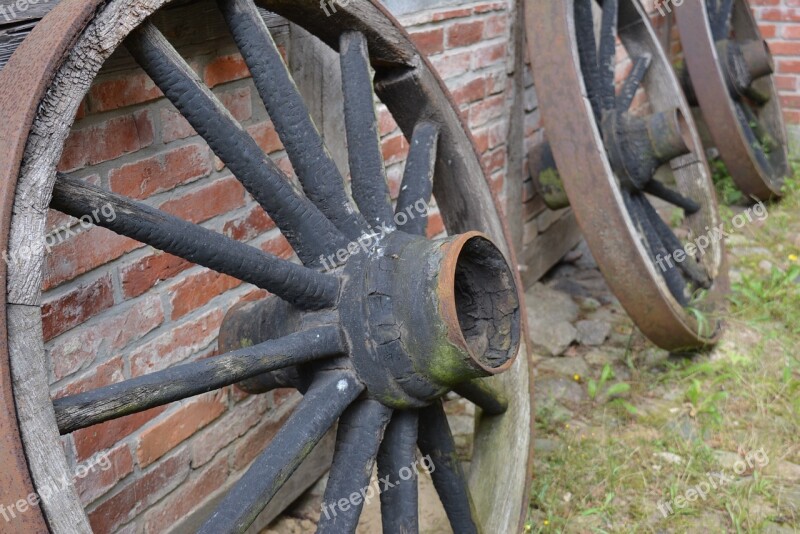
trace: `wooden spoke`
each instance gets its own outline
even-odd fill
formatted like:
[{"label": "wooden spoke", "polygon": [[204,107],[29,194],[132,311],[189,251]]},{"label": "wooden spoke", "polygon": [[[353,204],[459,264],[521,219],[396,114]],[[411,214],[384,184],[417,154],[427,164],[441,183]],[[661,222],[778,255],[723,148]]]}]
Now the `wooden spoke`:
[{"label": "wooden spoke", "polygon": [[686,294],[686,284],[679,269],[651,224],[644,210],[642,203],[644,199],[640,193],[631,194],[623,188],[622,195],[629,213],[634,221],[639,227],[640,231],[644,237],[646,246],[656,267],[663,277],[670,292],[673,296],[683,307],[689,303]]},{"label": "wooden spoke", "polygon": [[[329,478],[323,499],[322,512],[318,526],[317,533],[354,533],[367,495],[374,496],[378,493],[370,486],[370,480],[381,440],[392,413],[391,409],[376,401],[367,399],[355,403],[347,409],[340,420],[337,432],[337,442]],[[348,507],[341,507],[337,504],[341,498],[348,501]],[[353,495],[358,495],[359,499],[353,499]]]},{"label": "wooden spoke", "polygon": [[495,390],[483,379],[476,379],[466,382],[454,388],[454,392],[481,408],[487,415],[499,415],[505,412],[508,407],[508,401],[502,394]]},{"label": "wooden spoke", "polygon": [[671,204],[681,208],[685,211],[688,216],[700,212],[701,206],[693,200],[680,194],[680,193],[669,188],[654,178],[649,181],[644,187],[644,191]]},{"label": "wooden spoke", "polygon": [[338,326],[327,326],[309,330],[196,362],[177,366],[84,393],[58,399],[53,402],[60,433],[67,434],[76,430],[221,388],[263,373],[324,358],[339,355],[347,350]]},{"label": "wooden spoke", "polygon": [[267,27],[252,0],[217,0],[220,8],[252,75],[258,91],[307,196],[331,222],[351,240],[356,239],[369,229],[363,218],[352,206],[344,188],[344,180],[322,139]]},{"label": "wooden spoke", "polygon": [[[388,426],[378,454],[378,480],[395,480],[402,469],[410,467],[416,460],[418,429],[418,415],[416,410],[395,411]],[[418,482],[417,471],[412,468],[411,477],[406,480],[398,480],[391,489],[380,493],[383,532],[399,532],[411,534],[417,533],[419,529],[418,492]]]},{"label": "wooden spoke", "polygon": [[717,11],[711,15],[712,34],[717,42],[718,41],[727,38],[730,32],[730,23],[734,4],[734,0],[719,0],[719,6]]},{"label": "wooden spoke", "polygon": [[317,377],[294,412],[264,451],[254,462],[245,474],[228,493],[198,532],[204,534],[242,533],[249,527],[259,514],[345,410],[363,391],[364,387],[351,372],[324,372]]},{"label": "wooden spoke", "polygon": [[383,161],[374,101],[374,90],[369,68],[368,44],[364,35],[360,32],[346,31],[340,36],[340,56],[344,101],[345,124],[347,136],[353,196],[361,212],[370,224],[376,227],[386,225],[393,227],[393,215]]},{"label": "wooden spoke", "polygon": [[602,10],[601,31],[599,49],[599,69],[601,80],[601,106],[604,111],[614,110],[616,104],[615,93],[616,49],[618,14],[618,0],[605,0],[602,4]]},{"label": "wooden spoke", "polygon": [[581,68],[587,91],[598,126],[601,121],[601,105],[600,98],[602,81],[598,65],[597,44],[594,31],[594,18],[592,8],[593,0],[575,0],[575,28]]},{"label": "wooden spoke", "polygon": [[402,228],[404,232],[417,235],[425,235],[428,221],[427,212],[422,212],[415,207],[423,203],[427,206],[431,200],[439,134],[439,126],[427,121],[422,121],[415,127],[407,160],[395,213],[414,214]]},{"label": "wooden spoke", "polygon": [[437,401],[432,405],[419,411],[419,431],[418,444],[422,455],[430,457],[433,467],[431,475],[436,489],[454,532],[461,534],[477,534],[479,530],[475,519],[476,515],[469,490],[455,446],[452,434],[441,401]]},{"label": "wooden spoke", "polygon": [[[669,226],[661,218],[647,198],[642,197],[642,205],[650,223],[658,235],[661,241],[674,259],[677,251],[684,251],[684,246]],[[681,262],[675,261],[683,272],[686,278],[698,288],[703,288],[707,289],[711,287],[711,281],[702,266],[696,262],[696,259],[686,254],[686,259]]]},{"label": "wooden spoke", "polygon": [[324,274],[282,259],[208,229],[185,221],[139,202],[133,201],[82,181],[59,175],[53,193],[51,207],[76,217],[97,213],[103,206],[112,206],[114,218],[93,217],[99,225],[194,263],[237,278],[267,290],[304,309],[319,309],[333,305],[338,297],[339,282],[336,277]]},{"label": "wooden spoke", "polygon": [[311,202],[296,191],[287,177],[247,133],[209,89],[199,79],[193,70],[152,23],[146,22],[133,32],[126,42],[128,49],[157,85],[238,179],[270,215],[290,242],[303,263],[318,266],[325,252],[346,247],[347,240]]},{"label": "wooden spoke", "polygon": [[759,137],[759,132],[763,137],[766,133],[760,126],[760,122],[748,105],[738,101],[734,101],[737,117],[741,125],[750,148],[763,171],[771,175],[774,171],[765,151],[765,147]]},{"label": "wooden spoke", "polygon": [[644,78],[648,71],[652,61],[652,55],[648,54],[644,54],[634,59],[632,70],[626,79],[620,92],[616,100],[616,109],[621,112],[629,111],[636,94],[642,83]]}]

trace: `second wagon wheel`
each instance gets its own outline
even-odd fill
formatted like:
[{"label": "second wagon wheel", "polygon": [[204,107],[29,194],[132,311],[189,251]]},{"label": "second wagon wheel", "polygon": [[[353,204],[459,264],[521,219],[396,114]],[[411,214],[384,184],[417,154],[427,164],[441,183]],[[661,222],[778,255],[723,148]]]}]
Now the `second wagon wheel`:
[{"label": "second wagon wheel", "polygon": [[[671,351],[713,344],[721,331],[712,311],[727,284],[723,243],[714,237],[719,221],[715,196],[703,150],[682,92],[641,6],[634,0],[605,0],[601,5],[592,0],[529,0],[526,7],[529,48],[537,93],[547,136],[569,200],[589,246],[611,289],[642,332],[658,345]],[[654,208],[654,199],[683,211],[686,248],[673,229]],[[633,66],[617,93],[615,83],[617,66],[617,36]],[[708,245],[701,250],[691,242],[698,238]]]},{"label": "second wagon wheel", "polygon": [[788,155],[788,139],[774,78],[774,63],[768,46],[761,35],[747,0],[706,0],[684,2],[675,9],[685,63],[691,78],[691,90],[696,97],[714,143],[734,182],[746,195],[765,200],[781,195],[781,187],[785,177],[791,173]]},{"label": "second wagon wheel", "polygon": [[[2,226],[0,244],[14,259],[4,276],[8,327],[0,348],[3,503],[40,491],[43,506],[27,513],[17,531],[70,533],[91,531],[73,487],[56,483],[69,473],[57,436],[236,383],[255,394],[289,384],[305,394],[295,412],[206,521],[202,533],[243,532],[325,433],[338,422],[337,445],[324,501],[337,502],[368,486],[374,463],[383,475],[412,466],[418,449],[433,460],[432,478],[454,532],[520,532],[526,510],[531,461],[531,389],[519,284],[504,225],[469,136],[441,81],[395,20],[375,1],[351,2],[325,18],[317,0],[219,0],[218,8],[253,75],[254,81],[299,178],[302,191],[259,148],[159,30],[159,15],[170,16],[163,0],[88,0],[62,3],[37,26],[0,75]],[[256,286],[280,296],[234,310],[220,333],[221,346],[245,324],[253,336],[250,346],[52,401],[49,397],[40,308],[45,222],[48,205],[78,217],[109,204],[117,217],[97,222],[116,232]],[[116,48],[124,45],[167,97],[277,224],[303,264],[292,263],[98,186],[55,172],[64,144],[82,100],[102,65]],[[338,51],[343,75],[344,115],[352,181],[352,200],[311,119],[261,15],[261,7],[288,18]],[[401,126],[412,145],[396,210],[390,202],[377,133],[374,99],[375,92]],[[463,473],[440,399],[452,389],[481,408],[469,474]],[[415,477],[381,496],[384,531],[417,532],[418,501]],[[410,221],[401,215],[434,194],[451,238],[427,241],[425,216]],[[355,502],[319,523],[320,532],[354,532],[362,507]],[[350,258],[334,260],[343,249]]]}]

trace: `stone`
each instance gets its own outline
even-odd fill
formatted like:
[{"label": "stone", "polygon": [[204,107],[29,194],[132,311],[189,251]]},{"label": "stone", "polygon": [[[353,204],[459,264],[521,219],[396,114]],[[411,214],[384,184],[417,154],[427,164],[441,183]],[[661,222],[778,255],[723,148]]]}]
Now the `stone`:
[{"label": "stone", "polygon": [[559,401],[574,404],[579,404],[588,399],[583,387],[574,380],[559,376],[549,376],[543,378],[537,382],[537,386],[534,393],[534,399],[536,403],[546,403],[549,401]]},{"label": "stone", "polygon": [[580,305],[581,310],[585,312],[595,312],[601,308],[601,304],[596,298],[588,297],[583,300]]},{"label": "stone", "polygon": [[608,337],[611,331],[611,325],[602,321],[590,320],[585,320],[577,322],[576,326],[578,334],[577,338],[579,343],[586,346],[599,346],[603,344]]},{"label": "stone", "polygon": [[639,360],[645,368],[654,368],[662,365],[668,361],[670,356],[668,351],[655,347],[650,347],[639,354]]},{"label": "stone", "polygon": [[564,353],[567,349],[577,338],[578,332],[569,322],[564,321],[554,324],[538,319],[529,320],[529,334],[534,348],[548,355],[559,356]]},{"label": "stone", "polygon": [[536,368],[540,373],[545,372],[566,376],[570,378],[574,377],[574,375],[578,375],[582,378],[589,375],[590,370],[583,358],[577,357],[566,357],[562,358],[548,358],[542,361]]},{"label": "stone", "polygon": [[553,289],[539,283],[531,287],[526,294],[526,302],[529,318],[532,320],[538,320],[553,324],[564,322],[573,322],[577,320],[579,310],[577,305],[570,296],[564,293]]},{"label": "stone", "polygon": [[585,361],[590,365],[596,367],[603,367],[607,364],[612,365],[616,363],[624,362],[626,350],[615,347],[604,347],[601,349],[593,349],[584,356]]},{"label": "stone", "polygon": [[681,465],[683,462],[683,458],[676,454],[668,452],[657,452],[652,455],[670,464],[677,465]]}]

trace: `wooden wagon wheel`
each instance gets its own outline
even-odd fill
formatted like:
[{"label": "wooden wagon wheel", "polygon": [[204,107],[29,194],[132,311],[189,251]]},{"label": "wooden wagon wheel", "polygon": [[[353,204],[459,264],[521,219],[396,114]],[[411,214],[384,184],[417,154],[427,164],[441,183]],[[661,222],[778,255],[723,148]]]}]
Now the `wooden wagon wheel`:
[{"label": "wooden wagon wheel", "polygon": [[782,182],[791,172],[788,154],[788,139],[774,77],[774,61],[746,0],[707,0],[682,2],[675,10],[685,62],[691,81],[690,93],[695,95],[712,138],[736,185],[747,195],[763,201],[781,195]]},{"label": "wooden wagon wheel", "polygon": [[[88,0],[62,3],[37,26],[0,75],[2,229],[0,243],[15,258],[2,278],[7,287],[7,343],[0,344],[0,428],[2,432],[3,494],[14,500],[40,488],[43,514],[31,510],[18,526],[29,531],[87,532],[91,529],[72,487],[53,483],[69,473],[57,435],[236,383],[254,393],[289,383],[305,394],[297,410],[205,523],[202,532],[243,532],[327,430],[339,421],[336,451],[325,501],[346,497],[368,485],[373,464],[384,474],[412,465],[417,447],[434,461],[433,481],[455,532],[519,532],[526,511],[531,462],[531,390],[520,288],[504,225],[472,142],[443,84],[395,20],[375,1],[351,2],[325,18],[316,0],[219,0],[218,5],[245,60],[302,184],[302,192],[283,175],[199,79],[148,17],[165,4],[164,0]],[[221,345],[235,345],[243,324],[255,333],[252,346],[52,402],[48,394],[40,310],[45,220],[48,205],[78,217],[107,204],[115,207],[116,219],[100,223],[116,232],[265,289],[280,297],[232,310],[221,332]],[[77,110],[102,64],[122,42],[130,53],[278,225],[304,265],[288,262],[54,170]],[[336,50],[341,62],[354,206],[257,9],[266,8],[300,25]],[[370,64],[375,69],[374,88],[412,143],[397,209],[390,204],[377,132]],[[453,389],[482,408],[469,475],[462,473],[440,398]],[[382,506],[385,530],[414,532],[417,528],[417,491],[415,478],[386,494]],[[434,194],[451,238],[435,241],[425,240],[426,217],[402,218],[419,202]],[[319,531],[353,532],[362,509],[356,505],[320,522]],[[341,249],[351,256],[332,260]]]},{"label": "wooden wagon wheel", "polygon": [[[709,317],[727,281],[722,241],[713,238],[720,222],[710,174],[692,118],[675,76],[640,5],[634,0],[604,0],[601,5],[591,0],[528,0],[526,7],[529,49],[544,125],[569,200],[588,243],[610,287],[643,333],[659,346],[673,351],[712,344],[721,332],[717,321]],[[684,210],[690,240],[708,236],[708,247],[701,251],[694,245],[686,248],[654,208],[650,198],[657,197]],[[615,87],[617,35],[633,64],[618,93]],[[640,95],[648,99],[636,107]]]}]

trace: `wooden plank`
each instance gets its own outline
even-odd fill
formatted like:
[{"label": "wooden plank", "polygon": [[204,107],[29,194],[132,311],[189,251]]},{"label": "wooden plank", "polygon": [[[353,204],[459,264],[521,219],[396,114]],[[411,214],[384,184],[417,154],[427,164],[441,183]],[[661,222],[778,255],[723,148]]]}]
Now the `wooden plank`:
[{"label": "wooden plank", "polygon": [[573,214],[570,209],[560,220],[550,226],[546,232],[538,235],[531,243],[525,251],[525,263],[526,269],[522,274],[523,283],[526,288],[530,287],[543,276],[555,265],[573,248],[577,245],[583,236]]}]

